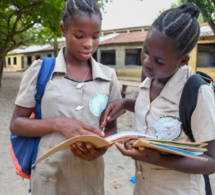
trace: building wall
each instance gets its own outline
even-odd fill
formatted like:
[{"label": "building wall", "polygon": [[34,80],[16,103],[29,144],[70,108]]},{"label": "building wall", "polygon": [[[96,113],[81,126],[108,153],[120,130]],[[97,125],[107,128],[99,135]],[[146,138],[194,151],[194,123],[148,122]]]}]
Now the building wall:
[{"label": "building wall", "polygon": [[[100,45],[97,50],[97,61],[99,62],[103,61],[101,59],[101,55],[102,51],[112,50],[116,51],[115,52],[116,59],[115,64],[109,64],[107,65],[115,69],[117,74],[118,78],[122,77],[126,77],[132,80],[140,80],[141,78],[141,73],[142,67],[139,63],[139,65],[133,64],[135,65],[126,65],[125,61],[126,55],[126,50],[139,49],[140,51],[142,47],[142,43],[138,43],[134,44],[122,44],[104,45]],[[139,57],[140,59],[140,56]]]},{"label": "building wall", "polygon": [[[6,58],[6,67],[13,69],[17,69],[18,70],[22,69],[21,64],[22,64],[21,61],[23,55],[21,54],[17,54],[15,55],[8,55]],[[16,63],[14,63],[14,59],[16,59]]]},{"label": "building wall", "polygon": [[138,66],[129,66],[125,65],[126,50],[129,49],[140,49],[140,51],[142,47],[142,43],[137,43],[133,44],[129,43],[130,44],[122,44],[104,45],[100,45],[97,50],[97,59],[100,63],[101,61],[101,52],[107,50],[115,50],[116,58],[116,62],[115,64],[111,64],[107,65],[110,66],[116,69],[116,70],[121,69],[129,68],[133,69],[137,68],[138,70]]},{"label": "building wall", "polygon": [[[119,77],[120,76],[133,77],[133,78],[137,77],[139,78],[141,71],[142,68],[140,64],[139,65],[135,64],[126,65],[126,50],[137,50],[141,51],[142,47],[142,42],[140,43],[129,43],[117,44],[99,45],[99,46],[96,53],[96,59],[97,61],[102,63],[101,55],[103,51],[104,52],[111,51],[115,53],[115,63],[111,64],[105,64],[115,69]],[[6,56],[6,68],[11,69],[17,70],[26,69],[31,65],[29,64],[28,63],[28,56],[32,56],[32,63],[36,58],[36,56],[40,55],[40,58],[46,57],[49,55],[53,56],[55,52],[51,51],[43,51],[41,52],[37,52],[9,55]],[[194,72],[197,71],[201,71],[206,73],[212,77],[215,81],[215,67],[206,67],[208,68],[197,67],[198,46],[197,46],[191,51],[190,55],[190,59],[188,65],[192,68]],[[215,45],[215,36],[213,37],[205,37],[200,39],[197,45],[202,44],[209,44],[214,43]],[[16,66],[14,63],[14,59],[16,56]],[[8,63],[8,58],[10,58],[10,66]],[[140,54],[139,52],[139,57],[137,58],[140,58]],[[22,59],[23,57],[23,61],[22,63]]]},{"label": "building wall", "polygon": [[[32,64],[28,64],[28,56],[31,56],[32,62],[37,59],[37,55],[38,57],[39,55],[41,60],[43,57],[47,57],[51,55],[52,57],[54,56],[54,52],[52,51],[47,51],[43,52],[34,52],[30,53],[16,54],[11,54],[6,56],[6,68],[8,69],[15,70],[19,70],[26,69]],[[16,58],[16,62],[18,63],[14,64],[14,58]],[[9,65],[8,61],[9,63],[9,57],[10,59],[10,65]]]},{"label": "building wall", "polygon": [[[198,67],[198,63],[197,59],[198,55],[198,46],[201,44],[215,44],[215,37],[204,37],[204,39],[200,39],[198,42],[198,45],[191,51],[190,55],[190,59],[188,63],[188,64],[192,69],[194,72],[199,71],[204,72],[213,78],[214,82],[215,80],[215,66],[213,67]],[[214,56],[214,61],[215,59],[215,54]]]}]

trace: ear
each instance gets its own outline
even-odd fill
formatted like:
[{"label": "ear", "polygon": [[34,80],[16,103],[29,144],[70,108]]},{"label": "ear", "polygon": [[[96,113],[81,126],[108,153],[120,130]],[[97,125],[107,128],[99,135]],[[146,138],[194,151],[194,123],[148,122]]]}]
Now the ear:
[{"label": "ear", "polygon": [[188,65],[187,64],[188,62],[190,58],[191,57],[187,54],[188,55],[183,56],[180,61],[180,66]]},{"label": "ear", "polygon": [[63,23],[62,25],[61,23],[60,27],[61,33],[64,38],[66,34],[66,29]]}]

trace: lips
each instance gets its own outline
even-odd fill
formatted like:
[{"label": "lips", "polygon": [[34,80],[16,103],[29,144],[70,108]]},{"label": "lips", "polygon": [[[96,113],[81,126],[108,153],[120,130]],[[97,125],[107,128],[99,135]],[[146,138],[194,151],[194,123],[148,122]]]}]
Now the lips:
[{"label": "lips", "polygon": [[147,77],[152,77],[154,75],[152,71],[151,71],[145,67],[143,69],[143,74]]},{"label": "lips", "polygon": [[80,52],[80,53],[84,58],[88,58],[92,55],[91,52]]}]

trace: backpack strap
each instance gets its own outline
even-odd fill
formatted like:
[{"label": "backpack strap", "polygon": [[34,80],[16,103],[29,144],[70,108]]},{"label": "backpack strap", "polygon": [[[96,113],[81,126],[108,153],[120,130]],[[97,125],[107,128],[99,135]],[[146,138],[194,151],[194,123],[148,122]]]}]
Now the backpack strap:
[{"label": "backpack strap", "polygon": [[206,84],[206,81],[199,76],[198,74],[194,74],[189,78],[184,87],[182,93],[179,105],[179,116],[182,123],[182,126],[185,133],[190,139],[193,143],[195,141],[192,133],[191,126],[191,117],[193,112],[195,108],[197,103],[198,93],[199,89],[202,84]]},{"label": "backpack strap", "polygon": [[37,88],[36,86],[37,92],[35,96],[36,103],[35,116],[36,119],[41,119],[41,100],[45,90],[46,85],[54,69],[55,65],[55,63],[56,59],[52,57],[44,57],[42,63],[38,76],[37,83]]},{"label": "backpack strap", "polygon": [[[204,84],[208,83],[214,87],[214,84],[213,79],[206,74],[201,72],[197,72],[197,73],[191,76],[186,83],[182,92],[182,93],[179,106],[179,113],[180,119],[182,123],[182,127],[185,133],[190,139],[193,143],[195,140],[192,133],[191,124],[191,118],[192,114],[195,109],[197,102],[198,96],[198,92],[201,85]],[[209,175],[207,175],[203,174],[205,183],[205,187],[206,195],[212,195],[211,185],[210,184]]]}]

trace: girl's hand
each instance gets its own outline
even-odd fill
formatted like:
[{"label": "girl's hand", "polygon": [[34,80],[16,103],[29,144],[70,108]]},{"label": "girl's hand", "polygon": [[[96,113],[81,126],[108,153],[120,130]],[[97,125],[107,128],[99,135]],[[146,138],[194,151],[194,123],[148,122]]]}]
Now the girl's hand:
[{"label": "girl's hand", "polygon": [[106,108],[104,112],[102,114],[100,120],[101,126],[100,124],[101,128],[104,128],[107,124],[107,122],[115,119],[120,115],[122,114],[121,111],[123,110],[124,100],[126,99],[120,99],[109,103]]},{"label": "girl's hand", "polygon": [[110,146],[105,147],[101,148],[95,148],[90,144],[85,144],[82,142],[78,142],[76,143],[71,145],[71,151],[72,151],[74,156],[78,157],[84,160],[90,161],[95,159],[100,156],[104,154]]},{"label": "girl's hand", "polygon": [[69,118],[57,118],[56,121],[56,131],[62,134],[62,135],[68,139],[72,137],[74,137],[80,135],[98,135],[104,137],[105,135],[105,133],[99,129],[85,124],[86,123],[81,122],[81,121]]},{"label": "girl's hand", "polygon": [[156,163],[160,158],[161,154],[156,150],[143,147],[135,148],[133,148],[133,143],[137,140],[130,140],[127,142],[125,142],[124,147],[120,144],[116,142],[115,143],[116,146],[122,154],[126,156],[130,156],[132,159],[142,161],[149,163],[156,164]]}]

